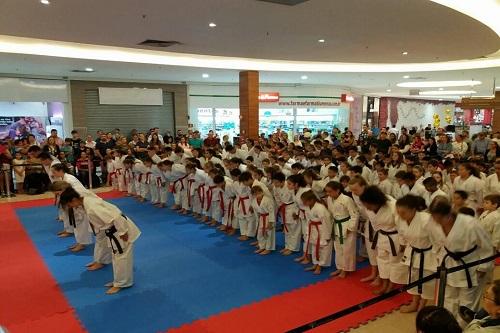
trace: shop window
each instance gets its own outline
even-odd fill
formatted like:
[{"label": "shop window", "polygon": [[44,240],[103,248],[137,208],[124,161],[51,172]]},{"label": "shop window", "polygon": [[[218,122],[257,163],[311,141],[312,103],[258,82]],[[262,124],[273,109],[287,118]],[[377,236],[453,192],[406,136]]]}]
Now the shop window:
[{"label": "shop window", "polygon": [[290,138],[294,130],[294,114],[293,109],[259,109],[259,133],[263,133],[267,136],[275,132],[276,132],[277,128],[281,128],[281,130],[287,133]]}]

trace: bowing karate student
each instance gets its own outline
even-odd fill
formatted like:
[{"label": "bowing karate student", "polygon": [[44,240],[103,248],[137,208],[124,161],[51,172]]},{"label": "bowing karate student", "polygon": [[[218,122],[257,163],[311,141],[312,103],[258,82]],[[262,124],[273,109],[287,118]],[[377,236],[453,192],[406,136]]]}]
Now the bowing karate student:
[{"label": "bowing karate student", "polygon": [[480,209],[482,205],[483,196],[484,182],[480,178],[479,171],[475,168],[469,163],[464,163],[458,166],[458,177],[455,178],[453,182],[453,187],[455,191],[460,190],[467,192],[468,196],[467,201],[465,205],[473,209],[477,212],[478,208]]},{"label": "bowing karate student", "polygon": [[321,273],[322,268],[331,266],[333,243],[331,238],[332,234],[332,222],[330,213],[326,207],[319,201],[313,191],[310,190],[305,192],[301,196],[301,200],[306,208],[305,213],[308,226],[307,241],[308,245],[305,249],[311,249],[312,266],[306,268],[305,271],[312,271],[317,275]]},{"label": "bowing karate student", "polygon": [[252,198],[252,207],[257,216],[258,221],[257,232],[258,249],[254,253],[266,256],[275,250],[275,234],[276,218],[275,207],[273,199],[267,195],[265,195],[264,189],[260,186],[253,186],[251,190]]},{"label": "bowing karate student", "polygon": [[[81,210],[65,209],[61,205],[62,211],[63,222],[72,226],[76,243],[69,248],[73,252],[78,252],[83,250],[87,245],[92,244],[92,236],[89,229],[90,229],[88,220],[85,214]],[[60,163],[52,166],[51,169],[52,174],[55,180],[60,180],[65,182],[79,193],[83,195],[91,195],[93,192],[88,191],[80,182],[77,178],[66,172],[68,171],[65,165]],[[58,197],[62,191],[56,191],[56,197]]]},{"label": "bowing karate student", "polygon": [[[438,256],[439,261],[443,267],[450,268],[462,265],[493,255],[493,247],[490,238],[487,233],[479,224],[474,217],[462,214],[458,214],[454,212],[450,203],[442,197],[437,197],[431,204],[429,208],[433,221],[441,227],[445,235],[444,243]],[[482,278],[491,268],[491,262],[489,262],[463,270],[448,274],[445,294],[444,307],[457,316],[459,306],[465,306],[475,311],[479,309],[474,307],[477,294],[483,293],[478,287],[478,279]]]},{"label": "bowing karate student", "polygon": [[160,168],[163,163],[162,160],[156,164],[152,164],[150,171],[151,172],[149,184],[149,191],[151,195],[151,203],[157,207],[162,208],[166,207],[167,197],[166,179],[163,173]]},{"label": "bowing karate student", "polygon": [[373,286],[378,286],[381,282],[378,274],[377,259],[377,250],[372,248],[373,240],[375,233],[372,223],[369,218],[367,208],[361,203],[360,197],[364,192],[368,185],[365,179],[360,176],[355,176],[350,179],[348,185],[352,195],[352,197],[359,211],[359,225],[362,225],[359,229],[364,239],[362,246],[366,252],[366,256],[368,257],[371,268],[370,274],[359,281],[364,282],[369,282]]},{"label": "bowing karate student", "polygon": [[125,182],[124,173],[124,167],[123,162],[126,156],[122,150],[118,149],[114,151],[114,157],[112,161],[113,169],[112,173],[110,175],[112,183],[113,188],[119,190],[117,191],[123,192],[127,191],[127,187]]},{"label": "bowing karate student", "polygon": [[214,176],[213,181],[219,189],[219,202],[221,213],[222,219],[222,223],[218,229],[224,232],[230,232],[233,228],[233,222],[235,219],[235,205],[236,193],[233,184],[234,183],[232,179],[228,177],[221,174],[217,174],[219,175]]},{"label": "bowing karate student", "polygon": [[221,191],[217,184],[214,182],[214,178],[218,175],[223,175],[225,171],[215,167],[208,171],[209,178],[207,179],[208,185],[206,196],[206,202],[207,200],[206,208],[206,212],[209,219],[206,223],[210,226],[216,226],[220,222],[222,222],[222,217],[223,211],[221,208],[221,204],[220,200],[221,196]]},{"label": "bowing karate student", "polygon": [[131,287],[133,284],[133,251],[134,243],[141,233],[133,221],[124,215],[118,207],[101,199],[90,196],[80,196],[73,188],[67,188],[61,195],[61,205],[75,209],[79,207],[83,207],[94,229],[99,232],[103,231],[107,237],[112,250],[113,282],[104,285],[110,288],[105,292],[108,294],[114,294],[118,292],[123,288]]},{"label": "bowing karate student", "polygon": [[[86,224],[88,229],[91,229],[95,236],[95,241],[93,259],[91,263],[86,264],[87,270],[92,271],[98,270],[111,263],[112,261],[112,257],[111,248],[108,246],[106,234],[102,231],[93,229],[83,208],[79,207],[80,208],[73,209],[75,213],[75,224]],[[55,181],[50,185],[50,190],[58,196],[68,188],[72,188],[78,192],[83,197],[88,196],[98,198],[95,193],[75,183],[72,183],[76,186],[73,188],[71,184],[65,181]],[[66,206],[63,210],[70,210]]]},{"label": "bowing karate student", "polygon": [[303,255],[299,257],[294,259],[294,261],[305,265],[309,264],[311,261],[310,253],[311,255],[311,248],[309,248],[309,244],[307,241],[308,233],[308,221],[305,213],[307,207],[304,203],[301,198],[302,194],[311,190],[307,185],[305,180],[302,174],[292,175],[287,178],[287,186],[289,190],[293,191],[294,195],[294,200],[295,204],[298,208],[297,212],[293,216],[294,220],[298,222],[301,227],[301,231],[303,243]]},{"label": "bowing karate student", "polygon": [[[154,165],[153,161],[150,157],[146,157],[143,161],[143,166],[144,164],[145,169],[142,174],[140,184],[141,188],[139,201],[142,202],[146,201],[149,197],[151,200],[153,195],[151,192],[151,185],[155,186],[155,181],[152,169]],[[153,191],[155,191],[155,187],[153,187]]]},{"label": "bowing karate student", "polygon": [[165,177],[171,185],[170,185],[174,198],[174,204],[172,207],[173,210],[178,210],[182,214],[187,214],[188,209],[188,205],[187,184],[186,180],[188,176],[185,165],[173,162],[169,160],[164,160],[163,163],[164,167],[166,170],[164,173]]},{"label": "bowing karate student", "polygon": [[272,174],[273,192],[278,209],[278,215],[280,216],[285,239],[285,247],[279,252],[283,255],[287,256],[295,252],[300,251],[302,227],[300,221],[294,218],[298,211],[298,207],[295,202],[295,193],[286,184],[286,176],[281,172],[276,172]]},{"label": "bowing karate student", "polygon": [[123,162],[125,170],[125,175],[124,175],[127,185],[127,196],[132,196],[137,198],[141,197],[141,179],[143,173],[147,172],[145,167],[142,161],[133,157],[127,157]]},{"label": "bowing karate student", "polygon": [[[408,283],[414,282],[432,274],[437,271],[437,253],[439,252],[444,241],[444,235],[441,229],[437,224],[432,222],[430,214],[425,211],[427,207],[423,198],[409,194],[397,200],[396,205],[397,214],[396,223],[400,232],[400,244],[405,247],[403,259],[403,263],[408,267]],[[411,304],[402,306],[400,310],[403,313],[409,313],[419,311],[427,305],[431,305],[435,297],[435,280],[432,280],[411,289],[407,291],[412,296],[412,300]]]},{"label": "bowing karate student", "polygon": [[494,165],[495,173],[492,174],[487,177],[485,181],[484,195],[495,194],[500,194],[500,160],[497,160]]},{"label": "bowing karate student", "polygon": [[209,175],[201,168],[201,163],[197,160],[192,160],[186,164],[186,172],[188,173],[187,184],[188,206],[189,204],[193,216],[199,220],[203,219],[204,206],[205,200],[205,184]]},{"label": "bowing karate student", "polygon": [[359,213],[352,198],[342,193],[343,189],[342,185],[338,182],[332,182],[328,183],[325,187],[327,207],[333,219],[333,228],[335,256],[335,262],[337,270],[329,275],[333,277],[345,278],[349,272],[354,272],[356,269],[356,245]]},{"label": "bowing karate student", "polygon": [[402,255],[400,248],[397,226],[395,222],[396,210],[394,198],[387,196],[376,186],[368,186],[360,197],[361,201],[366,208],[370,220],[373,225],[375,232],[373,239],[372,248],[377,250],[377,259],[378,271],[382,284],[380,288],[374,291],[374,294],[382,294],[392,290],[393,283],[404,284],[407,280],[406,272],[402,272],[400,262]]}]

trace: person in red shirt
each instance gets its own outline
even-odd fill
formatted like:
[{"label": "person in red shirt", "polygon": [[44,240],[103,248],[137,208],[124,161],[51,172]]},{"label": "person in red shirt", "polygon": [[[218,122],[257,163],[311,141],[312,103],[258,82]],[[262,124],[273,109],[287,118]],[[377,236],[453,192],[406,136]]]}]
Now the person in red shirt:
[{"label": "person in red shirt", "polygon": [[215,136],[213,131],[211,130],[210,130],[207,137],[204,141],[204,145],[207,147],[214,147],[219,143],[219,139]]}]

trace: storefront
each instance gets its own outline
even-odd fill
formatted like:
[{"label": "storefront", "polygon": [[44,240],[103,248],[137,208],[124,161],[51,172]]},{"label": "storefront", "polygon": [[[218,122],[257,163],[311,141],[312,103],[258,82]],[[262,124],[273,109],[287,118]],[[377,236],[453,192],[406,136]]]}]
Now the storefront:
[{"label": "storefront", "polygon": [[[326,130],[331,132],[335,126],[341,130],[349,126],[349,117],[350,107],[349,103],[340,103],[340,97],[341,91],[326,87],[293,87],[261,86],[261,94],[269,93],[276,97],[271,101],[267,100],[261,101],[259,112],[259,132],[268,135],[274,132],[279,128],[288,133],[290,137],[295,133],[301,133],[304,128],[308,128],[315,134],[319,131]],[[239,134],[239,99],[237,86],[216,86],[194,85],[189,87],[190,126],[199,130],[204,136],[210,130],[216,131],[219,136],[227,135],[231,138]]]}]

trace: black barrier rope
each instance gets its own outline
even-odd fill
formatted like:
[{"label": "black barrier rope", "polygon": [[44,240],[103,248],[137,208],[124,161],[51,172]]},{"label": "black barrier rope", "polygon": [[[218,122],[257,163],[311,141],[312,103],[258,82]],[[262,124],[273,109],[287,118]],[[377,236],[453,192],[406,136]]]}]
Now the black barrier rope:
[{"label": "black barrier rope", "polygon": [[373,305],[390,298],[424,283],[428,282],[438,277],[443,271],[447,275],[462,270],[495,260],[495,259],[500,257],[500,252],[497,253],[489,257],[451,268],[445,268],[439,267],[437,272],[404,286],[392,290],[384,294],[347,308],[341,310],[329,315],[295,328],[286,332],[287,333],[296,333],[305,332],[325,324],[343,317],[352,313],[363,309],[369,306]]}]

